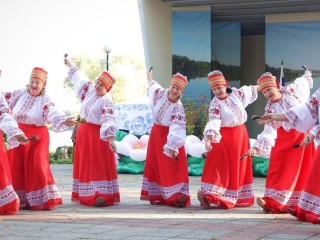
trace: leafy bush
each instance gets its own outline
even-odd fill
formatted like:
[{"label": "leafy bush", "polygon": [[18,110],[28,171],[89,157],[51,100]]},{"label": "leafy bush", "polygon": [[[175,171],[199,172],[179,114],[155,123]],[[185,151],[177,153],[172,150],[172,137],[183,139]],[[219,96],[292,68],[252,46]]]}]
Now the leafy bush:
[{"label": "leafy bush", "polygon": [[63,146],[57,148],[55,153],[54,154],[50,154],[50,163],[55,164],[72,164],[73,162],[73,158],[72,160],[73,154],[73,147],[67,146]]},{"label": "leafy bush", "polygon": [[72,158],[68,158],[54,159],[50,158],[50,164],[72,164],[73,162]]},{"label": "leafy bush", "polygon": [[208,111],[209,105],[211,100],[210,97],[203,95],[199,95],[198,100],[194,100],[189,98],[184,99],[183,102],[184,107],[186,116],[186,134],[189,135],[194,135],[201,139],[203,138],[203,132],[207,122],[208,122]]}]

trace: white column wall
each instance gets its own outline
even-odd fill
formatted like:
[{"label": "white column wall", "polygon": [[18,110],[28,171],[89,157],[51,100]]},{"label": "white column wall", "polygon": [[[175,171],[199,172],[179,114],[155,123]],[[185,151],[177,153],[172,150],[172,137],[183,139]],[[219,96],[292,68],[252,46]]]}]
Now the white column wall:
[{"label": "white column wall", "polygon": [[154,67],[153,74],[153,78],[161,84],[165,89],[169,86],[172,74],[172,6],[169,4],[165,4],[159,0],[138,0],[140,15],[142,35],[144,47],[146,63],[147,68]]}]

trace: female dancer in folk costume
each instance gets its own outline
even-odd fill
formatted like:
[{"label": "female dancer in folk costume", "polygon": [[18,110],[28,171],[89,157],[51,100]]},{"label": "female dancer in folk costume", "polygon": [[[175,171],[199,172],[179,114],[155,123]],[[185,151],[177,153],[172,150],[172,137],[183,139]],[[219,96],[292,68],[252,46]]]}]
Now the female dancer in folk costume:
[{"label": "female dancer in folk costume", "polygon": [[[257,197],[257,204],[263,208],[264,212],[270,212],[279,213],[286,212],[286,207],[296,207],[307,176],[311,160],[314,153],[314,145],[312,144],[304,148],[293,149],[292,145],[300,143],[306,135],[295,130],[293,124],[286,122],[275,122],[266,124],[262,133],[257,136],[257,140],[252,148],[248,152],[248,156],[256,153],[263,156],[270,155],[270,160],[265,189],[264,198]],[[276,78],[267,72],[258,79],[258,83],[263,94],[268,100],[265,110],[266,113],[280,113],[304,102],[310,97],[310,89],[313,85],[313,79],[310,71],[305,71],[304,75],[298,78],[291,84],[285,87],[280,87]]]},{"label": "female dancer in folk costume", "polygon": [[54,131],[64,131],[74,124],[73,118],[67,118],[63,113],[58,111],[51,100],[49,96],[45,94],[45,87],[47,79],[47,73],[44,69],[36,67],[32,71],[29,83],[26,88],[17,90],[12,93],[5,93],[4,95],[12,112],[12,116],[18,123],[19,128],[28,136],[37,136],[37,141],[32,141],[26,145],[21,145],[15,148],[8,150],[8,158],[11,171],[13,187],[17,193],[20,199],[20,208],[24,209],[41,210],[51,210],[57,205],[62,204],[62,200],[61,195],[54,181],[49,163],[49,133],[46,125],[51,123]]},{"label": "female dancer in folk costume", "polygon": [[320,166],[320,123],[319,125],[320,118],[320,114],[319,110],[320,106],[320,89],[318,89],[306,103],[294,107],[281,114],[267,114],[258,121],[260,124],[272,121],[289,121],[294,127],[296,129],[301,132],[306,132],[310,129],[309,133],[305,137],[302,142],[294,142],[301,145],[296,147],[303,149],[308,145],[313,144],[313,140],[317,140],[318,146],[310,166],[309,171],[306,177],[305,183],[299,199],[298,204],[287,208],[287,212],[294,216],[299,220],[309,222],[316,224],[320,224],[320,176],[319,172]]},{"label": "female dancer in folk costume", "polygon": [[27,138],[22,131],[18,128],[18,124],[16,122],[9,113],[10,111],[4,96],[0,93],[0,155],[0,215],[8,215],[16,213],[19,209],[20,205],[20,201],[18,196],[14,190],[12,184],[12,180],[7,155],[7,151],[3,141],[2,130],[7,134],[7,140],[9,147],[19,146],[19,142],[21,144],[27,144],[29,140]]},{"label": "female dancer in folk costume", "polygon": [[154,123],[151,131],[149,140],[141,193],[141,200],[149,200],[151,204],[164,204],[176,207],[184,207],[190,205],[188,170],[186,155],[184,147],[186,132],[186,125],[184,108],[180,100],[183,91],[188,82],[186,77],[178,73],[172,76],[169,89],[163,89],[157,82],[152,79],[152,70],[147,73],[147,78],[149,86],[148,91],[148,96],[151,102],[154,116]]},{"label": "female dancer in folk costume", "polygon": [[246,107],[257,99],[257,86],[244,86],[239,89],[228,87],[228,83],[225,79],[222,72],[216,70],[208,74],[208,78],[209,84],[215,97],[212,100],[209,107],[209,121],[204,130],[205,145],[207,153],[207,157],[205,163],[201,180],[201,189],[198,193],[198,200],[200,201],[202,208],[206,209],[212,207],[228,209],[236,207],[245,207],[250,206],[254,203],[252,165],[252,161],[250,156],[240,160],[240,156],[244,155],[250,147],[248,132],[245,123],[247,119]]},{"label": "female dancer in folk costume", "polygon": [[115,80],[109,72],[102,72],[94,85],[90,82],[85,74],[72,64],[70,60],[65,59],[65,63],[69,68],[69,79],[73,84],[76,93],[82,102],[80,112],[80,125],[77,132],[74,159],[73,175],[72,194],[72,201],[77,202],[83,205],[101,207],[116,204],[120,202],[119,186],[114,153],[117,150],[114,141],[117,129],[115,116],[113,108],[113,104],[107,93],[112,89]]}]

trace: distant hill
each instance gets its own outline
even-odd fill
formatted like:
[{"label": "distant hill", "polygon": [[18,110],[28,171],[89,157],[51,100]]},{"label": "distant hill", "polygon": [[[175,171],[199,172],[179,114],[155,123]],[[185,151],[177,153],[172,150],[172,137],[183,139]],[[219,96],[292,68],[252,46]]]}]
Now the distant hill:
[{"label": "distant hill", "polygon": [[[235,80],[240,80],[240,73],[241,67],[233,65],[227,65],[215,60],[210,62],[192,60],[185,56],[172,55],[172,59],[173,63],[172,68],[172,73],[180,72],[182,74],[187,76],[189,81],[196,78],[206,78],[209,72],[216,69],[222,71],[226,79],[230,81]],[[303,69],[299,70],[295,70],[286,68],[284,68],[284,72],[285,80],[291,81],[300,76],[304,73]],[[281,69],[280,65],[278,68],[272,67],[266,64],[265,67],[265,72],[270,72],[279,79]],[[314,70],[312,72],[314,78],[320,78],[320,71]],[[318,82],[320,81],[315,81],[314,89],[319,87]]]},{"label": "distant hill", "polygon": [[[301,70],[296,70],[285,68],[283,70],[285,79],[289,80],[287,81],[292,81],[296,78],[302,75],[304,75],[303,74],[305,70],[301,68]],[[281,67],[277,68],[273,67],[270,67],[270,66],[266,64],[265,66],[266,72],[270,72],[271,73],[275,76],[278,78],[276,79],[278,79],[280,75]],[[312,70],[313,79],[314,78],[319,78],[320,76],[320,71],[316,70]]]}]

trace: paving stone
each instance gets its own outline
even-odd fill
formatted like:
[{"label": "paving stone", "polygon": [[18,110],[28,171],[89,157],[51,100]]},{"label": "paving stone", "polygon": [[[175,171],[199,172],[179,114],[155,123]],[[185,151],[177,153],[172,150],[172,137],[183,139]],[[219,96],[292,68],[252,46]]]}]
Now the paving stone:
[{"label": "paving stone", "polygon": [[[311,240],[320,239],[320,226],[298,221],[288,214],[264,214],[256,204],[247,208],[238,208],[229,210],[219,209],[204,210],[200,208],[196,194],[200,187],[200,177],[189,177],[190,184],[191,206],[181,209],[165,206],[155,206],[139,199],[142,180],[142,175],[119,174],[121,204],[103,208],[88,207],[72,203],[70,199],[71,193],[72,165],[51,165],[52,171],[58,187],[63,197],[63,205],[52,211],[32,211],[28,210],[20,211],[15,215],[9,216],[0,216],[0,239],[10,240],[59,239],[101,239],[150,240],[176,240],[189,239],[198,240],[202,239],[213,240],[223,239],[234,240],[250,240],[259,239],[268,240],[291,239],[306,239]],[[265,178],[254,178],[254,190],[255,196],[263,196]]]}]

